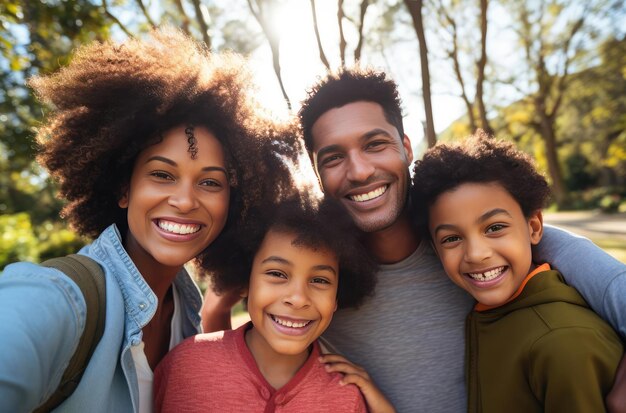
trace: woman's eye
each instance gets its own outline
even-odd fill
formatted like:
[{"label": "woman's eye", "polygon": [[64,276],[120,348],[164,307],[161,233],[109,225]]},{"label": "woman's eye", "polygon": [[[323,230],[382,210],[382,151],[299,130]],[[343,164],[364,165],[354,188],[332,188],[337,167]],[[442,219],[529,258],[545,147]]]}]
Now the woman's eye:
[{"label": "woman's eye", "polygon": [[162,171],[154,171],[149,174],[152,176],[160,179],[169,180],[173,180],[173,179],[169,173]]},{"label": "woman's eye", "polygon": [[486,231],[488,233],[498,232],[504,229],[505,227],[504,225],[500,224],[495,224],[490,226],[489,226]]},{"label": "woman's eye", "polygon": [[286,276],[283,272],[279,271],[271,270],[269,271],[267,271],[266,274],[273,277],[282,278],[286,278]]}]

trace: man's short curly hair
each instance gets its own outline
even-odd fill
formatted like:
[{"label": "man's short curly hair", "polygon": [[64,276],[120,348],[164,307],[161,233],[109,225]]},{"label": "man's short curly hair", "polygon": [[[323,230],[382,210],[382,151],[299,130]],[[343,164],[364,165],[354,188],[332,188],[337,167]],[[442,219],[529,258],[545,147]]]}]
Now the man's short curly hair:
[{"label": "man's short curly hair", "polygon": [[383,72],[357,67],[352,68],[343,68],[336,72],[328,75],[310,88],[298,114],[304,137],[305,145],[309,155],[313,150],[313,144],[311,131],[314,124],[323,114],[332,109],[341,107],[347,104],[359,101],[367,101],[377,103],[382,107],[386,120],[398,130],[400,137],[404,135],[403,121],[401,103],[396,83]]},{"label": "man's short curly hair", "polygon": [[[120,44],[113,42],[96,42],[79,48],[68,66],[51,75],[32,78],[29,82],[40,99],[51,106],[51,112],[38,131],[39,154],[38,160],[60,184],[60,197],[68,201],[62,213],[77,231],[86,236],[95,237],[110,224],[116,223],[123,235],[128,227],[126,211],[118,206],[118,201],[129,183],[135,160],[142,150],[160,140],[164,132],[179,125],[203,126],[212,131],[223,146],[232,186],[228,220],[224,232],[244,217],[250,207],[293,185],[287,165],[274,152],[273,141],[277,132],[270,123],[256,116],[257,107],[250,98],[250,76],[243,59],[233,54],[212,54],[195,41],[172,27],[153,31],[145,39],[130,39]],[[180,145],[188,145],[184,139]],[[296,155],[285,153],[289,158]]]},{"label": "man's short curly hair", "polygon": [[231,261],[230,272],[208,270],[214,290],[220,293],[225,291],[240,290],[248,286],[253,260],[269,230],[296,234],[295,245],[316,249],[325,248],[337,254],[339,265],[339,274],[337,300],[339,308],[356,307],[368,296],[373,293],[376,281],[377,265],[367,252],[359,238],[360,234],[352,219],[338,201],[327,197],[321,200],[306,194],[301,194],[274,205],[258,206],[251,215],[255,218],[249,221],[247,226],[241,228],[242,233],[235,235],[240,238],[240,249],[221,252]]},{"label": "man's short curly hair", "polygon": [[531,157],[516,148],[512,142],[490,138],[482,130],[458,143],[440,143],[427,151],[422,160],[416,162],[413,171],[412,186],[410,190],[412,216],[427,237],[428,210],[442,193],[452,190],[465,183],[499,183],[518,202],[525,217],[529,217],[544,206],[550,195],[550,191],[547,181],[537,170]]}]

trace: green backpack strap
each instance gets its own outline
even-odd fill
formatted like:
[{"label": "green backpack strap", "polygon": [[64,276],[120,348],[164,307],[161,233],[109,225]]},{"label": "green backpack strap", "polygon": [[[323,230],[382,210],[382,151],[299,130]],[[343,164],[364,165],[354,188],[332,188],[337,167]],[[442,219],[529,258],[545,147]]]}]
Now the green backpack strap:
[{"label": "green backpack strap", "polygon": [[86,303],[86,318],[85,327],[77,348],[68,365],[56,390],[48,400],[33,412],[37,413],[48,412],[60,404],[71,395],[78,385],[91,356],[102,336],[104,331],[106,308],[106,297],[105,278],[103,270],[99,264],[90,258],[82,255],[72,254],[65,257],[55,258],[45,261],[40,265],[55,268],[63,272],[77,284],[81,290]]}]

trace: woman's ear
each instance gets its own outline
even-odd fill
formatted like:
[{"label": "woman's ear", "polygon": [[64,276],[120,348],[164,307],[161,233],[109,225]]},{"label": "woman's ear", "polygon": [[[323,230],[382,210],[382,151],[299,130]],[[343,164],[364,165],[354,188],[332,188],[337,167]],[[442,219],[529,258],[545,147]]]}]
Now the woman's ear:
[{"label": "woman's ear", "polygon": [[541,210],[537,210],[530,216],[528,220],[530,239],[532,245],[537,245],[540,241],[542,237],[543,233],[543,219]]},{"label": "woman's ear", "polygon": [[249,292],[248,287],[244,287],[240,292],[239,296],[242,298],[247,298]]},{"label": "woman's ear", "polygon": [[123,189],[122,194],[118,200],[118,206],[123,209],[128,208],[129,204],[129,191],[127,187]]}]

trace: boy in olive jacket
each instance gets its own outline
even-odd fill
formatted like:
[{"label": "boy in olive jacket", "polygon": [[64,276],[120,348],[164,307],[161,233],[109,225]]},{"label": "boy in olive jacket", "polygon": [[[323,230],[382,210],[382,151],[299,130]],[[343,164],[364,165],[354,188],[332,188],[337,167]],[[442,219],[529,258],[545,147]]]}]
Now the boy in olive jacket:
[{"label": "boy in olive jacket", "polygon": [[531,246],[540,242],[543,228],[541,209],[549,194],[547,182],[535,169],[530,157],[515,149],[513,144],[491,139],[481,132],[458,145],[438,145],[427,152],[414,168],[412,196],[414,217],[425,219],[419,223],[431,241],[450,279],[473,296],[478,302],[466,321],[466,360],[469,412],[605,412],[604,400],[613,383],[614,375],[623,352],[621,341],[611,327],[592,311],[575,289],[565,284],[561,275],[546,263],[539,265],[532,262]]}]

